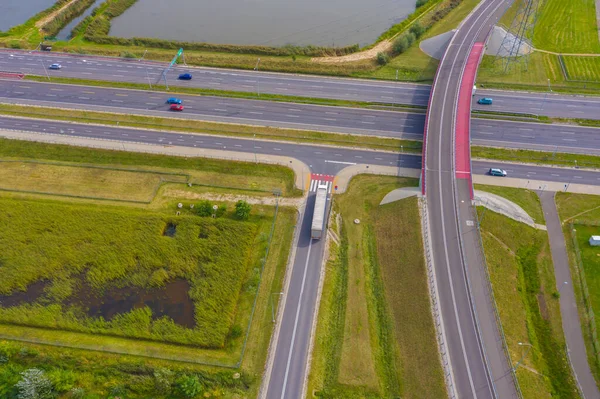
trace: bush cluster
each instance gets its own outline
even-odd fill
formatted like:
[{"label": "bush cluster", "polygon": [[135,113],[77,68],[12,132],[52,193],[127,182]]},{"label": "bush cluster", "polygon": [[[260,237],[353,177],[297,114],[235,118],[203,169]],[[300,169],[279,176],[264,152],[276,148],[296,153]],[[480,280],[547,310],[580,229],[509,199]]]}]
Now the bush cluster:
[{"label": "bush cluster", "polygon": [[55,35],[65,26],[75,18],[83,13],[86,9],[92,5],[95,0],[81,0],[74,2],[68,7],[58,14],[52,19],[45,24],[42,28],[46,35],[51,36]]},{"label": "bush cluster", "polygon": [[426,32],[426,28],[422,26],[418,21],[410,27],[409,31],[404,33],[394,40],[392,50],[395,55],[404,53],[407,50]]},{"label": "bush cluster", "polygon": [[86,38],[88,35],[92,35],[95,37],[99,36],[100,37],[107,37],[110,30],[110,21],[106,19],[101,15],[100,15],[89,22],[85,31],[86,33]]}]

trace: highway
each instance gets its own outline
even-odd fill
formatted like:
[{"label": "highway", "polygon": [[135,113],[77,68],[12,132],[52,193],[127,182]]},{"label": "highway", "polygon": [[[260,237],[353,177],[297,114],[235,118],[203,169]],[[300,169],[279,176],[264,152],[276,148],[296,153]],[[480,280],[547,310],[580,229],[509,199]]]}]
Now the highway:
[{"label": "highway", "polygon": [[[459,95],[470,52],[475,41],[484,42],[491,27],[513,2],[504,0],[487,0],[481,2],[474,12],[464,20],[452,39],[438,68],[428,109],[423,192],[426,196],[428,213],[430,245],[434,249],[431,258],[436,276],[443,328],[453,380],[451,388],[459,398],[505,399],[518,397],[511,371],[511,365],[503,350],[501,338],[483,271],[486,266],[478,258],[476,263],[469,255],[475,248],[479,249],[480,243],[471,239],[479,232],[473,228],[475,219],[471,202],[471,179],[459,177],[458,173],[464,173],[455,166],[461,160],[454,145],[463,137],[468,126],[458,126],[457,121],[460,116],[458,108]],[[468,240],[464,237],[465,232],[472,237]],[[461,162],[468,169],[472,164]]]},{"label": "highway", "polygon": [[[388,166],[396,166],[413,169],[421,169],[421,156],[377,151],[361,150],[312,145],[223,137],[217,137],[209,135],[171,133],[153,130],[91,125],[57,121],[40,121],[23,118],[0,117],[0,128],[19,131],[92,138],[100,140],[110,140],[134,143],[142,143],[165,146],[181,146],[252,153],[288,156],[306,163],[314,173],[334,175],[347,166],[353,164],[364,164]],[[491,167],[500,166],[507,171],[509,177],[555,182],[600,185],[600,172],[574,168],[554,168],[541,166],[501,163],[490,161],[473,161],[473,174],[485,175]]]},{"label": "highway", "polygon": [[[176,66],[166,75],[169,86],[195,87],[229,91],[254,92],[306,97],[426,106],[429,98],[430,89],[429,85],[383,81],[301,75],[195,67]],[[167,64],[148,61],[76,55],[65,55],[41,52],[32,53],[3,49],[0,53],[0,71],[7,71],[46,76],[46,72],[51,76],[148,84],[155,84]],[[600,98],[562,95],[549,92],[533,93],[477,89],[476,99],[483,97],[493,97],[494,103],[490,106],[474,105],[474,109],[479,109],[500,112],[528,113],[558,117],[600,119]],[[177,76],[183,72],[192,72],[194,77],[192,81],[177,81]],[[46,68],[53,63],[59,63],[64,67],[58,71],[50,71]]]},{"label": "highway", "polygon": [[[181,95],[186,109],[179,113],[170,112],[165,101],[168,95],[144,91],[51,84],[44,83],[3,81],[0,85],[0,102],[20,104],[56,106],[70,108],[116,112],[124,112],[163,117],[189,118],[210,121],[248,124],[378,136],[417,140],[422,140],[425,116],[421,114],[355,108],[309,105],[254,100]],[[550,151],[593,154],[600,155],[600,128],[594,128],[571,125],[505,121],[488,119],[472,119],[472,138],[475,145],[532,149]]]}]

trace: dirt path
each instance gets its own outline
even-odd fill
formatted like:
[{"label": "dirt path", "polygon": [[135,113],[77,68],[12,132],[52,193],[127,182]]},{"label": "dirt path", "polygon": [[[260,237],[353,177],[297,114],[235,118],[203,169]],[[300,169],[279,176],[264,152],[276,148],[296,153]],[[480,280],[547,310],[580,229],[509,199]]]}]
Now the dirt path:
[{"label": "dirt path", "polygon": [[319,57],[313,57],[310,62],[315,62],[328,64],[332,64],[350,62],[372,59],[376,57],[378,52],[384,52],[388,51],[391,47],[392,42],[389,40],[383,40],[371,49],[364,51],[358,52],[343,56]]},{"label": "dirt path", "polygon": [[74,3],[75,3],[81,0],[71,0],[65,4],[60,8],[51,13],[45,17],[36,22],[35,25],[37,28],[41,28],[54,19],[57,15],[70,6]]},{"label": "dirt path", "polygon": [[[188,191],[173,189],[167,189],[162,194],[170,197],[190,199],[200,199],[212,201],[217,201],[236,202],[240,200],[244,200],[250,204],[259,205],[266,205],[273,206],[277,203],[277,198],[273,196],[261,197],[257,197],[241,195],[223,194],[199,193],[193,193]],[[302,205],[304,201],[304,197],[296,198],[279,197],[279,206],[289,206],[297,208]]]}]

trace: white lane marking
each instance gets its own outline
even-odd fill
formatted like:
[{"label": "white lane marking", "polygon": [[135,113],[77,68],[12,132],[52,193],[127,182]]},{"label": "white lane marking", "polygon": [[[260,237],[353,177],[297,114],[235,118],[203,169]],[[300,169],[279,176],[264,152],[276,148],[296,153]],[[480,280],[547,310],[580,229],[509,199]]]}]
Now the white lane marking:
[{"label": "white lane marking", "polygon": [[227,112],[227,110],[223,109],[214,109],[214,111],[225,112]]},{"label": "white lane marking", "polygon": [[262,149],[262,147],[260,146],[254,146],[255,149]]},{"label": "white lane marking", "polygon": [[263,112],[248,111],[249,114],[263,115]]},{"label": "white lane marking", "polygon": [[221,142],[217,142],[214,144],[221,145],[223,144]]},{"label": "white lane marking", "polygon": [[338,113],[336,112],[324,112],[327,114],[334,115],[338,115]]},{"label": "white lane marking", "polygon": [[242,145],[237,144],[235,145],[233,146],[235,147],[242,147]]},{"label": "white lane marking", "polygon": [[[328,163],[340,164],[351,165],[356,165],[356,163],[352,162],[335,161],[333,160],[326,160],[323,162]],[[341,156],[341,154],[334,154],[337,156]]]},{"label": "white lane marking", "polygon": [[287,114],[284,116],[288,117],[297,118],[301,117],[298,115],[292,115]]},{"label": "white lane marking", "polygon": [[77,97],[80,99],[84,100],[88,100],[91,98],[87,97]]},{"label": "white lane marking", "polygon": [[295,109],[291,108],[287,110],[290,111],[297,112],[301,112],[303,111],[299,109]]},{"label": "white lane marking", "polygon": [[572,178],[577,179],[582,179],[582,177],[580,176],[575,176]]},{"label": "white lane marking", "polygon": [[338,119],[332,118],[322,118],[325,120],[331,121],[335,121]]},{"label": "white lane marking", "polygon": [[575,139],[563,138],[562,140],[565,141],[574,142],[578,141]]},{"label": "white lane marking", "polygon": [[274,148],[275,151],[281,151],[281,149],[279,148]]},{"label": "white lane marking", "polygon": [[374,125],[375,123],[376,122],[362,121],[360,122],[363,124],[369,124]]},{"label": "white lane marking", "polygon": [[309,192],[310,191],[312,192],[315,188],[316,184],[316,180],[311,180]]},{"label": "white lane marking", "polygon": [[304,267],[303,277],[302,281],[301,286],[298,305],[295,318],[293,331],[291,340],[290,344],[288,357],[282,390],[281,399],[285,398],[286,387],[289,374],[289,370],[293,353],[295,340],[299,318],[300,312],[302,305],[302,298],[304,291],[309,261],[312,247],[312,238],[309,242],[308,250]]}]

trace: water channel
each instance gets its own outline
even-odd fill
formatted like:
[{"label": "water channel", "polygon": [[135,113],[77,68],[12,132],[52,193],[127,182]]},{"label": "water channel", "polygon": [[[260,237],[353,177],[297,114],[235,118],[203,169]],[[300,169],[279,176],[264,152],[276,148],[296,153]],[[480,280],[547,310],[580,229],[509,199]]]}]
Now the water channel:
[{"label": "water channel", "polygon": [[0,0],[0,31],[5,31],[14,26],[21,24],[39,12],[44,10],[52,6],[56,0],[21,0],[17,1],[13,0]]},{"label": "water channel", "polygon": [[342,46],[356,44],[363,46],[371,43],[384,31],[394,24],[400,22],[415,9],[415,0],[304,0],[300,1],[284,0],[182,0],[175,1],[154,0],[139,0],[123,14],[113,20],[110,35],[120,37],[148,37],[173,40],[229,44],[281,46],[285,44],[327,46]]}]

